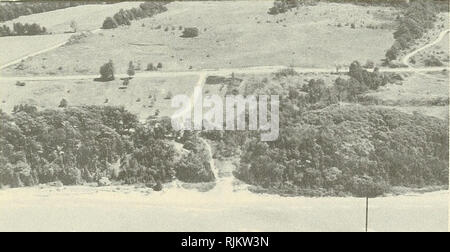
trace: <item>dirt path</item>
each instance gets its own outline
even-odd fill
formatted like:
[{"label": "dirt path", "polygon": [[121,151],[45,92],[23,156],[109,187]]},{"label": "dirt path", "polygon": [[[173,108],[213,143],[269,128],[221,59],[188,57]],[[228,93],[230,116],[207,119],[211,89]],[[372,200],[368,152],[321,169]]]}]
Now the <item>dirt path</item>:
[{"label": "dirt path", "polygon": [[405,56],[401,62],[409,67],[414,68],[414,66],[410,64],[410,58],[411,58],[418,53],[439,43],[450,31],[450,29],[447,30],[444,31],[443,30],[435,41],[425,45],[422,47],[413,51]]}]

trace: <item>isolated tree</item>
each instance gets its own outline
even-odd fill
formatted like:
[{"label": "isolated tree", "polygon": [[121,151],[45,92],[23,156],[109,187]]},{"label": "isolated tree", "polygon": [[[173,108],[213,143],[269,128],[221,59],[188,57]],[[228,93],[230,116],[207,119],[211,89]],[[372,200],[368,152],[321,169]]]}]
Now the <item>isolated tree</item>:
[{"label": "isolated tree", "polygon": [[78,25],[73,19],[70,24],[70,28],[72,29],[74,33],[76,33],[78,29]]},{"label": "isolated tree", "polygon": [[154,71],[155,69],[154,65],[152,64],[154,63],[150,63],[147,65],[147,69],[145,70],[150,71]]},{"label": "isolated tree", "polygon": [[107,81],[114,80],[114,66],[112,60],[109,61],[109,62],[103,65],[100,69],[101,79]]},{"label": "isolated tree", "polygon": [[130,76],[134,76],[135,74],[135,69],[134,65],[132,61],[130,61],[129,64],[128,71],[127,69],[127,74]]},{"label": "isolated tree", "polygon": [[188,28],[184,28],[183,33],[181,37],[186,38],[190,38],[197,37],[199,35],[199,31],[198,28],[192,27],[186,27]]},{"label": "isolated tree", "polygon": [[117,23],[116,22],[113,18],[109,17],[107,17],[104,21],[102,27],[102,29],[113,29],[118,27]]},{"label": "isolated tree", "polygon": [[162,64],[160,61],[157,65],[157,68],[160,69],[164,66]]},{"label": "isolated tree", "polygon": [[60,102],[59,106],[57,107],[62,108],[67,108],[68,104],[67,100],[63,98]]}]

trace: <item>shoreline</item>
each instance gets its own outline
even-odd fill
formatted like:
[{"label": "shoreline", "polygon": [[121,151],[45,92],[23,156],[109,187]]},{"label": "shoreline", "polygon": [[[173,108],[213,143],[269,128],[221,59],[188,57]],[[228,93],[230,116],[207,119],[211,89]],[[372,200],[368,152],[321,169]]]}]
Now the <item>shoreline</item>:
[{"label": "shoreline", "polygon": [[[146,196],[157,194],[163,194],[174,189],[180,189],[188,192],[205,194],[215,189],[220,181],[196,183],[189,183],[176,180],[169,183],[166,183],[161,191],[156,191],[151,188],[147,187],[143,184],[130,184],[132,185],[114,183],[107,186],[99,186],[94,183],[88,183],[81,185],[58,186],[43,184],[33,186],[12,188],[8,187],[0,188],[0,194],[15,191],[53,192],[74,192],[85,193],[85,194],[102,192],[109,193],[139,193]],[[363,197],[357,197],[350,194],[339,195],[326,193],[321,195],[317,195],[294,193],[287,193],[281,190],[263,188],[260,186],[251,185],[236,179],[240,185],[238,190],[229,192],[236,193],[242,192],[264,196],[275,196],[283,198],[327,199],[333,198],[336,199],[359,199]],[[443,186],[429,186],[420,188],[410,187],[399,187],[401,186],[392,187],[390,191],[380,196],[375,197],[374,199],[379,199],[402,196],[419,196],[429,194],[449,193],[449,187],[445,185]]]}]

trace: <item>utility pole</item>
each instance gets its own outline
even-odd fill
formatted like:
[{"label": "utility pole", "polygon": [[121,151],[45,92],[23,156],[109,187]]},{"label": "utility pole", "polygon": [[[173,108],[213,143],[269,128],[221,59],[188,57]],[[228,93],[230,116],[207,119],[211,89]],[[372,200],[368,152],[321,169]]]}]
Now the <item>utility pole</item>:
[{"label": "utility pole", "polygon": [[365,228],[365,232],[368,232],[368,213],[369,215],[368,206],[369,199],[367,196],[366,198],[366,219]]}]

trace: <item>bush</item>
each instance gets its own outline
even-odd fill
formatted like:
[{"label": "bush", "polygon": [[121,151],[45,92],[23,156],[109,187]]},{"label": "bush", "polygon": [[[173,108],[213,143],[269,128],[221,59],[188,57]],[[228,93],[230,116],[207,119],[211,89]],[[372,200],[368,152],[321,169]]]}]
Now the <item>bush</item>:
[{"label": "bush", "polygon": [[114,74],[114,66],[112,60],[109,61],[109,62],[103,65],[100,69],[100,73],[101,77],[100,80],[105,81],[111,81],[115,79]]},{"label": "bush", "polygon": [[134,65],[132,61],[130,61],[129,64],[128,71],[127,69],[127,74],[130,76],[134,76],[135,74],[135,69]]},{"label": "bush", "polygon": [[425,66],[432,67],[439,67],[444,65],[440,60],[433,55],[431,56],[424,61]]},{"label": "bush", "polygon": [[154,67],[153,63],[149,63],[147,66],[146,71],[154,71],[158,69]]},{"label": "bush", "polygon": [[118,27],[118,26],[114,19],[110,17],[107,17],[104,21],[102,27],[102,29],[113,29]]},{"label": "bush", "polygon": [[66,99],[63,98],[60,102],[59,106],[57,107],[62,108],[67,108],[68,107],[68,103]]},{"label": "bush", "polygon": [[198,28],[192,27],[186,27],[188,28],[184,28],[183,33],[181,36],[181,37],[186,38],[190,38],[197,37],[199,35],[199,31]]}]

